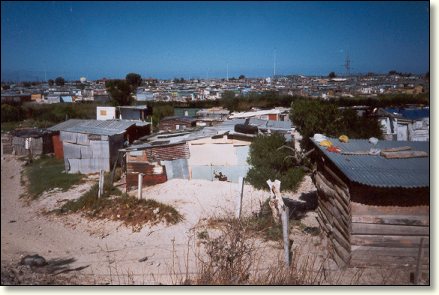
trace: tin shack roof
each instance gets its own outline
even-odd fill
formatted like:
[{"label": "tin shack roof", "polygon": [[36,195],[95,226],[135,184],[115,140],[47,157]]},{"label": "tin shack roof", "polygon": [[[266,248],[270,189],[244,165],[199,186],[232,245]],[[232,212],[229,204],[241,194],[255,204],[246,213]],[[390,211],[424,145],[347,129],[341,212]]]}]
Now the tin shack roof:
[{"label": "tin shack roof", "polygon": [[110,135],[120,134],[126,131],[126,129],[132,126],[137,124],[133,121],[119,120],[83,120],[71,119],[49,128],[47,130],[56,131],[65,131],[72,132],[90,134],[105,135],[112,136]]},{"label": "tin shack roof", "polygon": [[[393,159],[387,159],[381,156],[363,155],[347,155],[327,151],[326,147],[320,146],[318,142],[311,138],[313,142],[340,170],[350,181],[369,186],[389,188],[428,188],[430,179],[429,168],[429,157],[417,158]],[[429,153],[429,142],[395,141],[379,141],[374,147],[369,141],[364,139],[358,140],[354,139],[350,139],[348,143],[343,143],[334,138],[328,138],[334,145],[347,152],[366,151],[370,150],[370,148],[383,149],[410,146],[411,150],[424,151]]]},{"label": "tin shack roof", "polygon": [[46,134],[50,134],[53,132],[51,131],[46,129],[36,128],[23,128],[21,129],[16,129],[12,131],[11,132],[12,136],[16,137],[20,137],[27,138],[27,137],[38,138],[43,136]]}]

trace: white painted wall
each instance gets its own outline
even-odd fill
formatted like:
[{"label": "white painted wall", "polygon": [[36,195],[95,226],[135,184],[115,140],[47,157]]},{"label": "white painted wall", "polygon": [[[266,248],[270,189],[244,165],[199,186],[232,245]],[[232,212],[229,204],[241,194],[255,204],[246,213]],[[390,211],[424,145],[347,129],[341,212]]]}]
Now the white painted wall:
[{"label": "white painted wall", "polygon": [[96,109],[97,116],[97,120],[109,120],[116,119],[116,108],[114,107],[99,107],[99,105]]}]

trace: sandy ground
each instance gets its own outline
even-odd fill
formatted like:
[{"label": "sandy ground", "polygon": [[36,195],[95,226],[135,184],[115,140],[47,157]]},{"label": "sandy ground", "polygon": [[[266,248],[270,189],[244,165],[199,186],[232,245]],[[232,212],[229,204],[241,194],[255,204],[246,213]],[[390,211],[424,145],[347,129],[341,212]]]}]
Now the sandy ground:
[{"label": "sandy ground", "polygon": [[[134,283],[141,284],[174,283],[179,273],[194,272],[197,252],[197,245],[195,239],[197,232],[196,225],[207,218],[215,216],[230,216],[234,214],[236,197],[239,193],[238,184],[226,182],[197,180],[188,181],[175,179],[160,185],[145,188],[142,196],[175,206],[184,217],[184,221],[172,226],[159,225],[154,227],[144,226],[140,232],[135,232],[118,222],[103,220],[89,220],[79,214],[64,215],[44,214],[48,211],[60,207],[66,200],[77,198],[91,186],[93,181],[74,187],[68,192],[53,191],[44,193],[38,200],[28,203],[19,197],[23,192],[20,182],[20,173],[23,163],[10,155],[2,155],[1,168],[1,247],[2,263],[15,263],[25,255],[39,254],[47,259],[76,259],[69,267],[73,268],[89,266],[80,272],[85,278],[85,283],[96,284],[104,284],[108,283],[125,284]],[[248,215],[259,210],[261,202],[269,196],[266,192],[256,190],[245,184],[242,214]],[[168,277],[170,273],[177,274],[172,278]]]},{"label": "sandy ground", "polygon": [[[172,226],[161,224],[151,227],[146,225],[137,233],[118,222],[105,220],[90,220],[78,214],[61,215],[47,214],[45,212],[58,208],[67,200],[77,198],[96,182],[96,177],[90,177],[88,182],[74,187],[67,192],[53,191],[44,193],[40,198],[28,203],[19,197],[24,192],[20,181],[23,162],[18,161],[14,155],[1,155],[1,265],[16,265],[24,255],[39,254],[47,260],[72,259],[68,269],[85,268],[80,271],[74,271],[75,279],[72,283],[89,284],[172,284],[181,283],[187,274],[195,274],[197,270],[197,257],[200,257],[200,246],[196,238],[209,217],[233,216],[235,211],[236,197],[239,193],[238,184],[226,182],[198,180],[183,180],[175,179],[159,185],[144,188],[143,196],[174,206],[184,217],[184,221]],[[290,234],[294,251],[321,259],[327,254],[322,251],[320,238],[306,234],[294,227]],[[259,211],[261,203],[270,195],[266,192],[257,190],[245,184],[242,214],[246,215]],[[307,175],[297,193],[283,194],[297,205],[305,208],[311,204],[310,199],[315,198],[315,186]],[[260,252],[266,254],[264,261],[272,262],[282,257],[282,245],[278,243],[257,241]],[[308,208],[301,217],[301,221],[304,226],[317,227],[316,213]],[[346,281],[332,281],[328,279],[327,283],[336,283],[349,284],[357,271],[352,270]],[[328,263],[324,265],[329,269],[335,269],[334,264]],[[378,283],[366,280],[362,283]],[[136,195],[136,191],[130,193]]]}]

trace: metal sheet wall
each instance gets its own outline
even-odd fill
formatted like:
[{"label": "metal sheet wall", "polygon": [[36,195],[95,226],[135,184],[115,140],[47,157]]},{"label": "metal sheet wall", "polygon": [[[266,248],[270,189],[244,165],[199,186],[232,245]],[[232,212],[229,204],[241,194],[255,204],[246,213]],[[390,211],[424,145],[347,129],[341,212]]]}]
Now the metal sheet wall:
[{"label": "metal sheet wall", "polygon": [[[13,137],[12,140],[12,146],[15,153],[15,155],[28,155],[28,150],[25,149],[25,142],[26,138],[18,137]],[[43,151],[43,139],[41,138],[32,138],[31,145],[32,154],[35,155],[41,155]]]},{"label": "metal sheet wall", "polygon": [[110,171],[110,165],[108,159],[104,159],[94,158],[92,159],[68,159],[69,164],[70,168],[69,173],[85,173],[83,174],[94,173],[99,172],[101,168],[105,171]]},{"label": "metal sheet wall", "polygon": [[108,159],[110,158],[109,149],[109,143],[106,141],[98,141],[90,140],[90,147],[92,151],[92,157],[95,158],[104,159]]},{"label": "metal sheet wall", "polygon": [[77,133],[77,139],[76,143],[82,145],[89,145],[89,143],[88,134]]},{"label": "metal sheet wall", "polygon": [[81,157],[81,146],[74,144],[66,142],[63,142],[63,146],[64,156],[66,159],[80,159]]},{"label": "metal sheet wall", "polygon": [[180,179],[189,179],[189,172],[187,159],[177,159],[179,160],[165,161],[161,161],[160,163],[166,167],[167,177],[167,179],[175,179],[173,178]]},{"label": "metal sheet wall", "polygon": [[77,133],[70,132],[64,131],[60,131],[60,137],[61,141],[66,142],[72,143],[76,143],[77,139]]}]

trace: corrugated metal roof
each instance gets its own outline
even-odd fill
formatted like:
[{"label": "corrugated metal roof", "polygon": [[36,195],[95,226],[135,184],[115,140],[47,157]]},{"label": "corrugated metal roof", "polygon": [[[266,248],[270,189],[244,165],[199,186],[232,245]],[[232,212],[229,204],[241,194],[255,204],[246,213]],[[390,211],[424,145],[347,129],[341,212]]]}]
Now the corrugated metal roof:
[{"label": "corrugated metal roof", "polygon": [[56,131],[64,131],[81,133],[101,135],[107,135],[109,136],[122,133],[131,126],[137,123],[133,121],[117,120],[85,120],[71,119],[49,128],[47,130]]},{"label": "corrugated metal roof", "polygon": [[[351,181],[365,185],[378,187],[421,188],[429,187],[429,161],[430,157],[418,158],[396,159],[387,159],[381,156],[361,155],[345,155],[328,151],[318,143],[311,139],[314,143],[346,176]],[[362,140],[350,139],[348,143],[343,143],[334,138],[328,138],[332,143],[343,151],[353,152],[358,151],[367,151],[371,148],[383,149],[410,146],[413,150],[429,152],[429,142],[395,141],[386,141],[380,140],[375,147],[366,140]]]},{"label": "corrugated metal roof", "polygon": [[69,120],[62,122],[49,128],[47,128],[47,130],[54,131],[63,131],[69,128],[77,125],[83,122],[88,120],[78,119],[69,119]]}]

